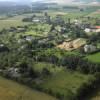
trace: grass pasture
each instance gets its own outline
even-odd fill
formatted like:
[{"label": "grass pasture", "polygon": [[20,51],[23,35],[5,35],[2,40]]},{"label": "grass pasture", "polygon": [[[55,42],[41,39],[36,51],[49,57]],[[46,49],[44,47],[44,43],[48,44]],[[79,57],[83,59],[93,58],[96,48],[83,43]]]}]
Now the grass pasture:
[{"label": "grass pasture", "polygon": [[70,100],[70,98],[76,94],[77,94],[77,90],[83,83],[88,82],[88,79],[92,76],[88,75],[84,75],[76,72],[65,71],[67,72],[64,71],[60,71],[62,72],[59,72],[54,76],[45,80],[45,82],[40,85],[44,88],[44,89],[50,91],[48,90],[52,91],[53,94],[57,95],[58,94],[63,95],[65,99],[63,100]]},{"label": "grass pasture", "polygon": [[8,80],[4,78],[0,77],[0,100],[56,100],[56,99],[50,96],[45,94],[45,93],[38,92],[27,87],[19,84],[15,82]]},{"label": "grass pasture", "polygon": [[91,61],[96,63],[100,63],[100,52],[93,54],[87,56],[86,58]]}]

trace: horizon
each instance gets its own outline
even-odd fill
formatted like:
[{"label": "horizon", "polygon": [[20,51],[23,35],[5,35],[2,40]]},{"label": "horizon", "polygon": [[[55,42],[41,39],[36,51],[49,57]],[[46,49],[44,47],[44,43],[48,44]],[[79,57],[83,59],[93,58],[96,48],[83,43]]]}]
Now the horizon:
[{"label": "horizon", "polygon": [[0,0],[2,2],[15,2],[20,3],[18,2],[25,3],[38,2],[47,2],[51,3],[52,2],[60,4],[66,4],[64,3],[69,4],[74,3],[72,4],[79,3],[92,3],[96,4],[100,3],[100,0],[49,0],[51,1],[47,0],[21,0],[23,1],[19,0]]}]

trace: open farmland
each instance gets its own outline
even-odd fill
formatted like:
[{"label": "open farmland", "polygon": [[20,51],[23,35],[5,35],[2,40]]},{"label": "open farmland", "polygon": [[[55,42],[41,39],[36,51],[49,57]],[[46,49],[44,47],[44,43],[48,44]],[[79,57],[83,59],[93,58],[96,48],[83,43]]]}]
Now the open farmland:
[{"label": "open farmland", "polygon": [[41,97],[41,100],[56,100],[56,99],[50,96],[40,92],[38,92],[27,87],[22,85],[20,85],[15,82],[5,79],[1,77],[0,78],[0,100],[40,100]]},{"label": "open farmland", "polygon": [[9,18],[11,17],[7,18],[6,18],[2,20],[0,20],[0,30],[2,30],[4,28],[8,29],[8,28],[12,27],[23,26],[29,24],[29,22],[22,22],[22,19],[26,17],[26,16],[30,16],[32,14],[27,15],[27,14],[23,15],[19,15],[14,17]]}]

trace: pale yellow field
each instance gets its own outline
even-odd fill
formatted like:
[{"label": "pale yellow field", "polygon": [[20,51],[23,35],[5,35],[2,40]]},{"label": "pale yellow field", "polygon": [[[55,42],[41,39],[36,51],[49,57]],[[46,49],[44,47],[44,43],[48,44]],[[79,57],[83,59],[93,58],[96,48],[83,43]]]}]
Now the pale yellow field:
[{"label": "pale yellow field", "polygon": [[0,100],[56,100],[56,99],[44,93],[38,92],[27,87],[19,84],[10,80],[8,80],[4,78],[0,77]]}]

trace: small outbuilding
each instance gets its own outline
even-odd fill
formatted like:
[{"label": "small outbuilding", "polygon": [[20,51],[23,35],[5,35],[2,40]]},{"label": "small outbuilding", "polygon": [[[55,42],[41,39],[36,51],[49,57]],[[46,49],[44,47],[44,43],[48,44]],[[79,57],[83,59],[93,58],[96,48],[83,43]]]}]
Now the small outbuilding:
[{"label": "small outbuilding", "polygon": [[97,47],[91,44],[89,45],[85,45],[84,48],[84,52],[87,53],[91,53],[97,51]]}]

